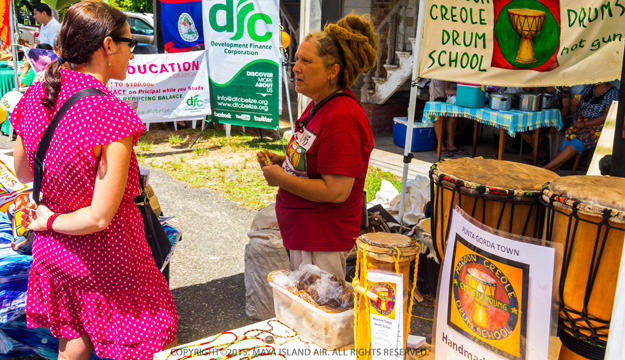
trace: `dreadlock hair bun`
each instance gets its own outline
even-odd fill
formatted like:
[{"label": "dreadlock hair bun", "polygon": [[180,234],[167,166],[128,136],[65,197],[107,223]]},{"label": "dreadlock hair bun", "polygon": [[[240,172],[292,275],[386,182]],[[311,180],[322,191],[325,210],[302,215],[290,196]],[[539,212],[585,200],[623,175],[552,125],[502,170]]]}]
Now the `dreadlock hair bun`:
[{"label": "dreadlock hair bun", "polygon": [[377,58],[377,52],[378,40],[368,16],[362,16],[351,14],[341,19],[335,24],[327,24],[322,31],[307,35],[304,41],[312,41],[317,44],[319,55],[327,59],[326,65],[330,66],[336,63],[340,65],[340,72],[338,76],[338,85],[340,89],[348,88],[355,83],[359,75],[368,71],[375,66]]}]

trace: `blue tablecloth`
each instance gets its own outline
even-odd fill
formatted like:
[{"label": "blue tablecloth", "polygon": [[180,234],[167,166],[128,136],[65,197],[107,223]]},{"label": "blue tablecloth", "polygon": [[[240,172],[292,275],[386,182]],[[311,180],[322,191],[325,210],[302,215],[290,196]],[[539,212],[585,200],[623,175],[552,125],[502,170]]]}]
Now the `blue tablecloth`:
[{"label": "blue tablecloth", "polygon": [[461,107],[440,102],[427,102],[424,108],[422,121],[424,125],[430,124],[434,122],[442,116],[457,117],[465,117],[497,128],[506,130],[511,137],[515,136],[517,132],[522,132],[534,130],[543,127],[556,127],[559,131],[563,125],[559,109],[549,109],[538,112],[527,112],[514,110],[506,111],[492,110],[488,108],[469,108]]},{"label": "blue tablecloth", "polygon": [[[11,91],[15,88],[15,84],[14,71],[12,67],[14,62],[11,62],[11,67],[8,66],[8,62],[4,61],[0,61],[0,98],[5,94],[10,91]],[[18,76],[20,75],[22,70],[18,68]],[[19,66],[23,62],[18,62]]]}]

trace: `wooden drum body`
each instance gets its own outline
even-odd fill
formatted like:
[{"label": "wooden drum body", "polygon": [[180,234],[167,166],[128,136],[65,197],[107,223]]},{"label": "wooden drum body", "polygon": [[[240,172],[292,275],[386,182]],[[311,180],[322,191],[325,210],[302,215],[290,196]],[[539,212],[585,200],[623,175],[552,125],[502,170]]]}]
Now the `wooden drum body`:
[{"label": "wooden drum body", "polygon": [[556,174],[547,170],[524,164],[499,160],[462,158],[448,160],[434,165],[430,172],[430,185],[432,204],[432,237],[435,249],[440,259],[444,259],[444,253],[453,206],[457,205],[475,219],[490,227],[515,234],[537,238],[541,236],[544,216],[544,210],[538,201],[543,184],[560,177]]},{"label": "wooden drum body", "polygon": [[554,180],[544,190],[541,200],[547,207],[547,211],[544,239],[564,245],[559,292],[560,296],[559,335],[564,345],[559,359],[600,359],[604,358],[625,235],[625,179],[621,178],[594,176],[571,176]]},{"label": "wooden drum body", "polygon": [[[358,284],[369,290],[371,286],[366,281],[367,271],[374,270],[383,271],[391,273],[401,273],[403,277],[403,313],[404,345],[409,333],[411,317],[411,311],[412,287],[410,283],[410,264],[417,256],[420,250],[414,239],[400,234],[384,233],[369,233],[359,237],[356,242],[358,249],[358,265],[354,285]],[[368,304],[371,300],[359,292],[355,292],[355,344],[358,359],[371,359],[371,353],[367,350],[371,350],[369,312],[367,308]],[[416,282],[418,264],[415,264],[413,277]]]}]

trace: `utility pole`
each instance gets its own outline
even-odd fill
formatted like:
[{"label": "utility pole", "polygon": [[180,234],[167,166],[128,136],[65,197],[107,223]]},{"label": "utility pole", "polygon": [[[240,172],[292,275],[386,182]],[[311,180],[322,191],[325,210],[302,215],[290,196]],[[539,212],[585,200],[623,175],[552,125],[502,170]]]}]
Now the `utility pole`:
[{"label": "utility pole", "polygon": [[162,34],[161,23],[161,7],[160,0],[153,0],[153,6],[154,28],[155,44],[157,47],[159,53],[164,53],[164,46]]}]

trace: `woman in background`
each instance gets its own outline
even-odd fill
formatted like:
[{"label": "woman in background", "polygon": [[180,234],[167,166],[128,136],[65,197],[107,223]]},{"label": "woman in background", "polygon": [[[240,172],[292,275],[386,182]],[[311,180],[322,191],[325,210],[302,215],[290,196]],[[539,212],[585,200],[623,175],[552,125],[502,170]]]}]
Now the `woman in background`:
[{"label": "woman in background", "polygon": [[544,168],[553,171],[557,169],[578,153],[580,154],[584,151],[595,147],[597,143],[612,102],[618,99],[618,90],[609,83],[598,83],[589,86],[584,89],[581,94],[581,99],[575,98],[571,99],[571,113],[578,112],[578,118],[573,124],[565,133],[565,138],[560,151]]}]

